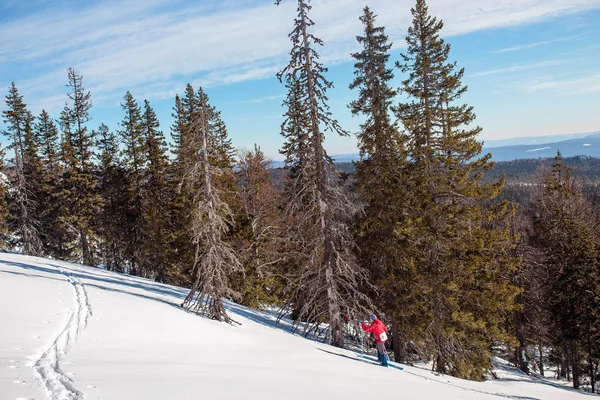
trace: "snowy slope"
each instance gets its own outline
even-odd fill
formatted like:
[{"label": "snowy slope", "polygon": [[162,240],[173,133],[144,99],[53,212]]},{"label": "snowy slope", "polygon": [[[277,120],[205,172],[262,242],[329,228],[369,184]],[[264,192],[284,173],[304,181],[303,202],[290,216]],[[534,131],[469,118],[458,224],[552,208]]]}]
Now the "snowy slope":
[{"label": "snowy slope", "polygon": [[185,312],[178,306],[186,294],[185,290],[140,279],[58,261],[1,253],[0,261],[0,400],[31,399],[125,399],[129,400],[206,399],[357,399],[361,398],[444,399],[542,399],[557,400],[582,399],[590,396],[564,388],[552,382],[533,379],[504,366],[497,371],[501,379],[482,383],[470,382],[433,374],[422,369],[404,366],[404,371],[382,367],[355,359],[354,352],[340,350],[290,334],[286,326],[275,325],[273,315],[232,304],[227,305],[229,312],[242,326],[232,326],[216,322]]}]

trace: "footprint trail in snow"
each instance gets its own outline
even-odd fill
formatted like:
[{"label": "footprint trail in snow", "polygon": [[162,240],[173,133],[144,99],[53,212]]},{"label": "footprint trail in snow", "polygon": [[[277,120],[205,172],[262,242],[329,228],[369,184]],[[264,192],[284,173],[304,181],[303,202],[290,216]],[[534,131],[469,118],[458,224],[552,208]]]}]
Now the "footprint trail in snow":
[{"label": "footprint trail in snow", "polygon": [[74,387],[74,382],[62,369],[60,365],[61,358],[68,353],[71,345],[76,342],[80,333],[87,325],[90,316],[92,316],[92,310],[87,292],[83,284],[78,278],[61,269],[59,270],[67,277],[73,288],[75,301],[75,310],[68,309],[68,317],[65,325],[60,332],[35,360],[33,364],[36,374],[45,389],[49,399],[54,400],[81,400],[85,398],[84,394]]}]

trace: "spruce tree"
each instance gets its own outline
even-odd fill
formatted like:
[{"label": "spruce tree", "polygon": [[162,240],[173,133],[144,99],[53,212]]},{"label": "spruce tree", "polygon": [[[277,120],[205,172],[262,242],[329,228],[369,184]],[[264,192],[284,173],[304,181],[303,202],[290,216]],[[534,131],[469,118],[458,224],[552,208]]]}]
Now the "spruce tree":
[{"label": "spruce tree", "polygon": [[238,278],[241,295],[241,304],[255,308],[260,308],[265,305],[273,305],[281,302],[283,286],[284,282],[278,277],[284,258],[285,239],[283,235],[284,227],[284,221],[280,213],[283,203],[281,194],[277,191],[273,184],[272,172],[270,170],[271,161],[256,144],[252,151],[242,151],[235,172],[238,178],[240,203],[242,208],[239,238],[241,251],[240,258],[244,268],[244,273]]},{"label": "spruce tree", "polygon": [[44,165],[39,153],[40,145],[34,131],[34,119],[31,115],[26,124],[25,133],[23,137],[23,172],[25,180],[25,185],[28,195],[32,200],[32,204],[31,217],[35,222],[37,234],[37,239],[40,247],[38,251],[38,255],[45,254],[46,246],[42,239],[42,214],[47,206],[43,202],[45,199]]},{"label": "spruce tree", "polygon": [[143,225],[142,204],[143,190],[142,175],[146,165],[146,153],[144,137],[144,127],[142,123],[141,109],[129,91],[125,95],[122,107],[125,112],[125,116],[120,124],[121,128],[118,132],[123,149],[123,165],[126,171],[126,183],[125,188],[128,194],[126,221],[127,227],[127,239],[125,252],[129,263],[129,274],[145,276],[144,267],[141,263]]},{"label": "spruce tree", "polygon": [[169,159],[167,153],[168,149],[163,133],[159,130],[160,126],[158,119],[149,102],[145,100],[141,122],[145,144],[147,167],[143,191],[143,217],[144,231],[142,247],[144,264],[148,266],[156,280],[160,282],[168,282],[172,273],[169,260],[171,253],[168,241],[169,237],[169,222],[171,214],[168,206],[173,193],[169,180]]},{"label": "spruce tree", "polygon": [[225,193],[216,178],[233,173],[232,169],[221,167],[211,160],[218,160],[222,150],[213,146],[219,133],[215,128],[215,122],[219,120],[217,111],[209,104],[207,96],[201,87],[195,97],[197,107],[190,113],[189,148],[186,152],[194,162],[189,164],[184,174],[185,181],[190,181],[191,187],[196,188],[192,220],[192,241],[196,248],[193,269],[195,273],[193,285],[183,304],[185,308],[219,321],[234,322],[228,315],[224,307],[223,297],[231,298],[239,296],[232,288],[231,279],[234,273],[241,270],[242,266],[235,252],[225,239],[233,223],[233,215],[230,207],[224,200]]},{"label": "spruce tree", "polygon": [[[8,224],[7,226],[9,212],[8,205],[6,201],[6,195],[10,182],[4,173],[5,172],[0,172],[0,248],[5,249],[7,244]],[[4,160],[6,150],[0,146],[0,171],[6,171],[6,166]]]},{"label": "spruce tree", "polygon": [[414,286],[413,268],[401,261],[408,247],[405,236],[397,232],[398,225],[404,221],[404,208],[408,208],[407,183],[405,178],[406,160],[404,144],[405,139],[391,119],[391,104],[397,92],[390,86],[394,71],[387,67],[391,47],[383,27],[377,27],[375,23],[376,15],[366,6],[360,19],[364,26],[364,35],[356,37],[363,50],[352,55],[355,60],[355,78],[349,88],[358,90],[358,98],[349,105],[353,115],[366,118],[357,135],[361,159],[356,165],[356,188],[363,206],[363,212],[359,214],[357,232],[357,243],[360,249],[360,264],[370,272],[372,280],[377,288],[377,304],[392,321],[395,360],[407,359],[406,348],[410,338],[407,332],[413,324],[410,318],[410,292]]},{"label": "spruce tree", "polygon": [[564,355],[571,368],[574,388],[579,388],[586,372],[594,383],[599,344],[598,327],[600,323],[600,278],[598,271],[597,219],[589,202],[583,198],[579,185],[571,175],[570,169],[564,165],[559,151],[551,168],[541,183],[542,188],[534,202],[535,214],[536,244],[545,251],[547,259],[546,264],[550,277],[548,304],[556,334],[555,345]]},{"label": "spruce tree", "polygon": [[40,234],[46,253],[57,258],[62,258],[60,239],[62,235],[59,217],[61,208],[59,200],[61,171],[60,160],[60,153],[59,132],[53,120],[44,109],[37,119],[34,129],[35,139],[39,146],[39,154],[42,163],[41,176],[42,188],[38,203],[38,211],[41,225],[40,230]]},{"label": "spruce tree", "polygon": [[505,319],[514,309],[514,300],[518,291],[508,278],[515,269],[518,260],[508,252],[515,238],[511,236],[508,223],[513,210],[505,203],[487,207],[483,203],[496,197],[503,186],[503,180],[489,184],[481,182],[482,174],[493,167],[489,154],[481,156],[482,144],[476,140],[481,128],[471,126],[476,117],[471,106],[456,104],[467,89],[461,82],[465,70],[456,70],[456,63],[448,63],[450,46],[439,36],[444,23],[429,15],[425,0],[418,0],[412,9],[413,21],[406,38],[407,48],[398,67],[408,75],[400,87],[405,99],[395,110],[408,135],[407,150],[411,164],[408,172],[411,200],[407,223],[399,225],[399,230],[410,234],[409,241],[414,246],[405,262],[414,267],[419,278],[418,292],[411,294],[423,311],[418,322],[426,338],[423,350],[432,356],[434,370],[465,378],[483,380],[490,367],[490,349],[493,343],[511,343],[502,326]]},{"label": "spruce tree", "polygon": [[172,152],[175,157],[170,174],[172,178],[171,186],[174,193],[169,206],[171,217],[171,222],[169,226],[169,240],[171,252],[170,260],[174,267],[173,275],[174,283],[185,285],[190,285],[189,278],[192,274],[191,267],[194,263],[194,248],[191,238],[192,213],[189,211],[194,207],[193,202],[195,192],[194,181],[186,178],[186,174],[197,159],[192,148],[191,137],[191,127],[192,115],[197,114],[197,103],[196,94],[192,86],[188,84],[183,98],[176,94],[173,116],[174,120],[171,130],[171,136],[173,140]]},{"label": "spruce tree", "polygon": [[38,168],[31,163],[37,163],[32,125],[33,117],[23,101],[23,96],[19,94],[17,87],[13,81],[5,100],[7,109],[2,112],[4,122],[7,127],[2,133],[9,138],[10,142],[8,149],[14,151],[14,158],[11,163],[12,176],[11,183],[11,202],[14,208],[13,217],[13,230],[20,238],[20,242],[24,254],[31,255],[42,255],[42,245],[39,234],[39,228],[40,224],[36,214],[38,204],[31,190],[32,183],[30,179],[34,169]]},{"label": "spruce tree", "polygon": [[95,134],[96,140],[96,146],[99,152],[98,156],[99,172],[99,191],[103,206],[99,218],[98,230],[101,238],[101,256],[103,265],[107,270],[119,272],[126,272],[126,251],[128,247],[128,223],[127,218],[130,204],[130,200],[127,176],[120,157],[118,137],[103,123]]},{"label": "spruce tree", "polygon": [[61,115],[61,125],[63,130],[62,151],[64,170],[61,200],[64,205],[65,214],[64,219],[76,241],[76,246],[74,258],[88,265],[95,265],[95,223],[101,207],[101,199],[97,192],[98,183],[93,173],[93,166],[92,162],[94,138],[94,131],[89,131],[86,125],[90,119],[89,112],[92,107],[91,95],[83,85],[83,77],[72,68],[68,68],[68,97],[70,101],[65,107]]},{"label": "spruce tree", "polygon": [[[315,46],[320,46],[324,43],[310,32],[314,24],[309,15],[311,8],[309,0],[297,0],[298,12],[293,31],[289,35],[292,43],[291,62],[277,75],[289,88],[286,104],[296,109],[290,109],[286,115],[286,124],[297,132],[284,131],[283,135],[287,137],[286,151],[291,152],[302,150],[308,154],[286,154],[286,159],[295,160],[307,159],[307,163],[298,167],[304,168],[295,172],[303,181],[300,185],[294,184],[301,196],[288,199],[289,207],[298,223],[294,236],[301,249],[302,258],[298,262],[299,268],[293,276],[293,290],[290,301],[298,308],[297,321],[304,320],[309,331],[322,322],[328,322],[330,343],[343,348],[342,313],[351,318],[366,310],[362,307],[369,301],[357,288],[366,277],[365,271],[359,268],[354,253],[355,248],[349,226],[355,210],[336,179],[332,161],[323,147],[324,137],[323,128],[344,136],[348,135],[332,117],[327,102],[326,91],[333,86],[324,76],[327,70],[320,62]],[[299,109],[306,115],[294,120],[290,120]],[[308,148],[303,148],[308,143]]]}]

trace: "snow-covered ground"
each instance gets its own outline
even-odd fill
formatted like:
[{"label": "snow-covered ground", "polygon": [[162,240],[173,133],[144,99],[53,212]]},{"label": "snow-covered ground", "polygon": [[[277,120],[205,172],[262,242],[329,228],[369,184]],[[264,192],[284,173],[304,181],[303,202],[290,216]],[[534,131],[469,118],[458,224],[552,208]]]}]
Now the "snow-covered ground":
[{"label": "snow-covered ground", "polygon": [[427,370],[405,366],[403,371],[378,366],[358,359],[353,352],[337,349],[291,334],[285,325],[276,325],[274,315],[227,303],[228,310],[240,326],[227,325],[188,313],[178,307],[187,290],[78,265],[32,257],[1,253],[0,261],[0,400],[51,399],[94,399],[159,400],[182,399],[365,399],[479,399],[564,400],[590,398],[594,396],[571,390],[549,380],[531,378],[506,365],[499,365],[496,372],[500,379],[478,383],[433,374]]}]

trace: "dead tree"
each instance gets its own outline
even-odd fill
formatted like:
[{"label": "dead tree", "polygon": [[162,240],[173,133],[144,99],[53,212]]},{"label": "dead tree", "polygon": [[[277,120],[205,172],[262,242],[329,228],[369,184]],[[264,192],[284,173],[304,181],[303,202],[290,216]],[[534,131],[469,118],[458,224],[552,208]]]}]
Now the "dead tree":
[{"label": "dead tree", "polygon": [[[362,283],[366,283],[366,273],[358,267],[354,253],[355,247],[349,227],[356,210],[348,199],[333,168],[333,160],[327,154],[323,146],[324,136],[321,127],[344,136],[348,135],[332,117],[327,104],[326,91],[333,86],[323,75],[327,70],[318,60],[319,56],[313,47],[323,45],[322,41],[309,32],[314,23],[309,16],[310,9],[309,0],[298,0],[298,12],[294,29],[289,35],[292,42],[291,61],[278,75],[279,79],[286,82],[289,92],[285,104],[289,109],[281,133],[288,139],[283,151],[291,175],[289,184],[294,190],[287,190],[288,214],[292,221],[290,235],[296,243],[297,267],[290,276],[291,280],[290,302],[297,311],[295,317],[297,322],[306,321],[305,333],[315,331],[321,322],[329,323],[330,344],[343,348],[342,316],[355,317],[360,312],[366,312],[365,306],[370,304],[369,298],[358,290]],[[276,0],[277,6],[282,0]]]},{"label": "dead tree", "polygon": [[197,155],[193,164],[189,166],[184,176],[184,180],[191,180],[192,186],[198,188],[195,198],[191,230],[193,242],[196,247],[194,266],[195,281],[183,304],[184,308],[219,321],[234,322],[227,314],[224,305],[223,298],[232,298],[238,295],[231,289],[230,278],[233,272],[242,270],[242,266],[232,248],[225,242],[224,237],[233,219],[231,209],[222,197],[224,191],[214,183],[219,176],[232,173],[231,169],[220,167],[211,163],[211,156],[220,150],[210,145],[215,123],[220,117],[208,103],[208,98],[200,87],[197,97],[199,107],[197,112],[191,115],[191,135],[189,144]]}]

